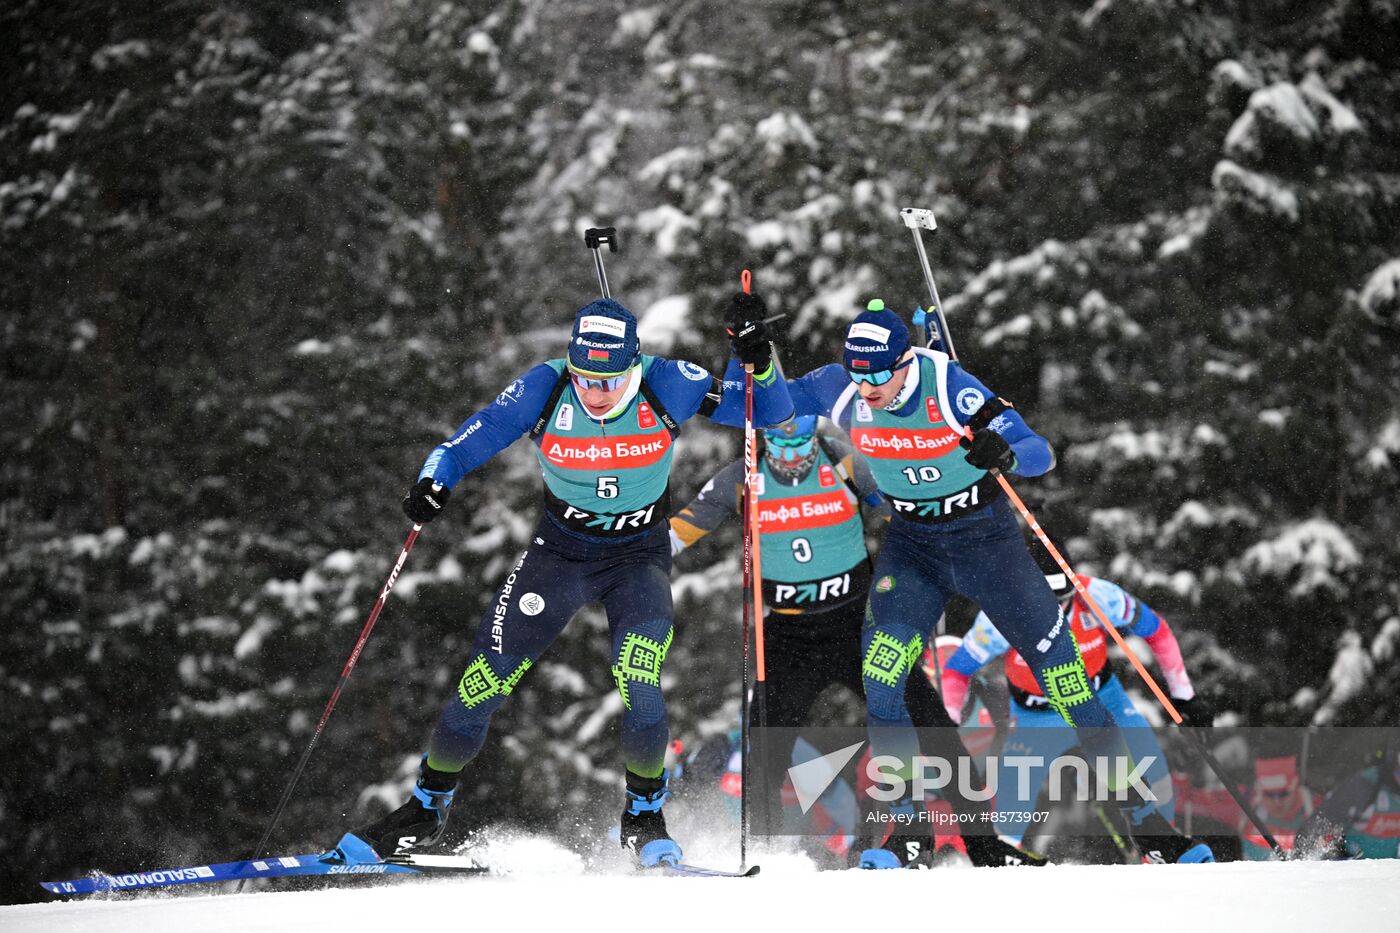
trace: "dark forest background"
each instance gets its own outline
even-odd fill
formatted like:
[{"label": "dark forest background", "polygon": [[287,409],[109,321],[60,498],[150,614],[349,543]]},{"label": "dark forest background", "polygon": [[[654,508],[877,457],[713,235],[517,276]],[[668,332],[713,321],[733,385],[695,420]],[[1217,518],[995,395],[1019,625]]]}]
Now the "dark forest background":
[{"label": "dark forest background", "polygon": [[[5,631],[0,662],[0,898],[32,899],[37,878],[243,857],[258,838],[408,530],[398,502],[431,447],[529,365],[560,352],[573,310],[597,293],[582,228],[616,223],[626,251],[606,257],[614,294],[643,316],[647,349],[718,367],[726,353],[714,311],[747,265],[776,312],[790,374],[834,359],[842,323],[872,295],[910,312],[925,295],[901,206],[933,207],[941,226],[929,249],[963,360],[1057,446],[1060,468],[1021,487],[1082,567],[1125,584],[1174,621],[1200,689],[1239,723],[1380,725],[1400,718],[1400,401],[1400,10],[1387,0],[856,3],[692,0],[639,8],[616,2],[111,2],[14,0],[0,9],[0,366],[0,613]],[[541,486],[523,442],[468,480],[421,539],[273,842],[282,851],[326,846],[383,800],[397,802],[438,708],[455,685],[476,620],[532,527]],[[617,714],[600,614],[583,613],[501,714],[462,794],[465,824],[507,818],[543,830],[617,818]],[[666,678],[676,733],[722,729],[738,711],[738,598],[734,539],[718,536],[677,567],[678,635]],[[684,437],[673,487],[684,498],[739,449],[734,433],[696,425]]]}]

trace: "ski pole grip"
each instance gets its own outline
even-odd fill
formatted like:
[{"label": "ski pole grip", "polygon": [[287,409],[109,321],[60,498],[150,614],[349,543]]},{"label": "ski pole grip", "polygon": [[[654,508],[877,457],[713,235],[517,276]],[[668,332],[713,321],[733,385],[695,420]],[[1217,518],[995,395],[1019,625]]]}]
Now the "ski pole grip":
[{"label": "ski pole grip", "polygon": [[750,270],[744,269],[741,273],[741,283],[742,291],[746,294],[751,294],[752,278],[752,274]]},{"label": "ski pole grip", "polygon": [[937,226],[932,210],[907,207],[901,210],[901,216],[906,226],[912,229],[925,229],[936,232]]},{"label": "ski pole grip", "polygon": [[589,228],[584,231],[584,239],[586,247],[592,249],[599,249],[605,242],[611,252],[617,252],[620,245],[615,227],[605,227],[603,228]]}]

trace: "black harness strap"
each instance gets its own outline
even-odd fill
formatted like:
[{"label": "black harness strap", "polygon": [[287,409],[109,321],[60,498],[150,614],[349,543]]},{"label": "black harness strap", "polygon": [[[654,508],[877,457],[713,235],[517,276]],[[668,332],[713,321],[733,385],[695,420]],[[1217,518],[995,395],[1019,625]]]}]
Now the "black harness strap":
[{"label": "black harness strap", "polygon": [[667,428],[673,441],[680,433],[681,429],[660,401],[644,378],[642,379],[640,389],[640,393],[644,400],[650,405],[657,416]]},{"label": "black harness strap", "polygon": [[821,451],[831,463],[836,473],[855,497],[858,505],[862,500],[861,494],[840,460],[834,454],[824,437],[817,433],[816,437],[817,443]]},{"label": "black harness strap", "polygon": [[537,421],[528,434],[529,440],[534,441],[540,437],[553,413],[556,406],[570,381],[570,377],[567,368],[562,369]]}]

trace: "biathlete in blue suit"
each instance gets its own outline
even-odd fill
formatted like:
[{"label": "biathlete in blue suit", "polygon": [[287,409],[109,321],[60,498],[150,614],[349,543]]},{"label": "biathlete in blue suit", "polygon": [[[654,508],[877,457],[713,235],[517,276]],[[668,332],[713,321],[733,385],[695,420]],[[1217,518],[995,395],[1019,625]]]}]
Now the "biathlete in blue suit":
[{"label": "biathlete in blue suit", "polygon": [[[849,433],[854,449],[864,457],[893,514],[875,569],[867,617],[862,633],[862,669],[872,750],[902,762],[900,777],[910,776],[919,748],[905,701],[906,684],[948,599],[960,593],[975,601],[1028,663],[1050,706],[1074,727],[1091,727],[1080,742],[1091,756],[1126,757],[1126,749],[1112,717],[1091,688],[1081,656],[1056,599],[1026,547],[1019,528],[991,470],[1026,476],[1044,475],[1055,464],[1051,449],[1012,406],[942,352],[912,347],[904,321],[875,298],[847,329],[842,365],[830,364],[788,383],[797,415],[825,415]],[[1142,794],[1130,790],[1125,808],[1139,845],[1173,862],[1211,859],[1209,849],[1177,833]],[[873,868],[921,865],[928,847],[919,838],[895,832],[881,849],[866,850],[861,864]],[[912,820],[915,806],[905,781],[906,793],[889,805],[892,821]]]},{"label": "biathlete in blue suit", "polygon": [[[765,430],[758,474],[761,567],[765,609],[766,723],[769,728],[795,728],[808,724],[808,713],[824,690],[835,684],[863,697],[861,633],[871,582],[871,561],[866,544],[860,505],[885,510],[873,475],[844,441],[822,436],[815,416],[807,415]],[[670,522],[673,554],[677,554],[740,513],[745,475],[742,459],[722,468]],[[924,677],[908,680],[906,700],[915,725],[933,728],[940,745],[934,753],[953,758],[966,754],[936,692]],[[968,858],[977,866],[1040,865],[1042,860],[1020,852],[990,834],[967,837]],[[973,826],[990,822],[987,802],[967,799],[956,786],[943,791],[948,803]],[[771,813],[783,813],[777,781],[765,788]],[[933,833],[922,833],[922,844],[932,851]],[[757,726],[757,708],[750,706],[750,725]],[[874,832],[861,825],[864,836]]]},{"label": "biathlete in blue suit", "polygon": [[404,512],[417,524],[433,520],[461,479],[524,435],[534,444],[544,480],[544,512],[531,541],[481,618],[464,672],[432,733],[412,798],[396,811],[341,840],[347,858],[369,858],[428,845],[440,839],[462,770],[482,749],[491,717],[585,602],[601,602],[607,613],[612,643],[612,673],[623,703],[622,748],[626,772],[626,801],[620,838],[644,866],[681,859],[680,847],[668,836],[661,808],[668,795],[664,760],[668,739],[666,708],[660,685],[662,664],[673,641],[668,489],[675,438],[683,422],[699,413],[723,424],[742,423],[744,402],[739,363],[755,367],[755,420],[761,427],[789,419],[793,409],[785,384],[777,377],[762,317],[750,319],[753,305],[737,295],[725,315],[737,359],[731,362],[731,380],[723,383],[697,365],[640,354],[635,316],[611,298],[593,302],[576,313],[566,358],[540,363],[510,385],[430,453],[404,503]]}]

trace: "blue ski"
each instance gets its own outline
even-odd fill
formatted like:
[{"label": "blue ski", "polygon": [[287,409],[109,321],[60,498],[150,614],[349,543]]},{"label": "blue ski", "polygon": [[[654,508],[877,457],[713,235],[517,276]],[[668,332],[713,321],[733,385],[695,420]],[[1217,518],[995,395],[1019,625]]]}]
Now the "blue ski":
[{"label": "blue ski", "polygon": [[440,872],[484,874],[490,869],[463,857],[431,854],[392,856],[389,861],[349,861],[337,850],[325,853],[269,857],[260,859],[119,874],[94,873],[80,879],[39,882],[43,888],[56,895],[81,895],[102,892],[275,877],[318,875],[418,874]]}]

